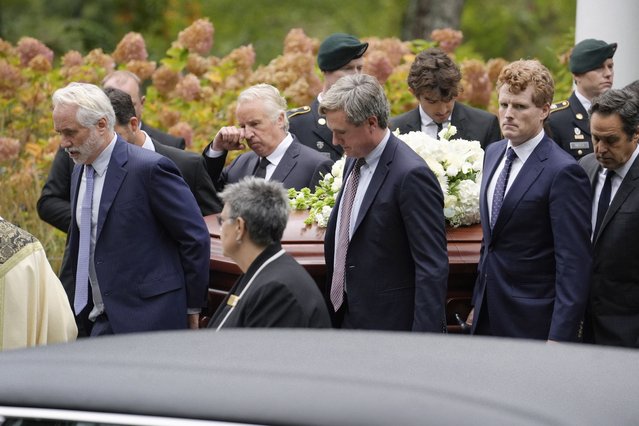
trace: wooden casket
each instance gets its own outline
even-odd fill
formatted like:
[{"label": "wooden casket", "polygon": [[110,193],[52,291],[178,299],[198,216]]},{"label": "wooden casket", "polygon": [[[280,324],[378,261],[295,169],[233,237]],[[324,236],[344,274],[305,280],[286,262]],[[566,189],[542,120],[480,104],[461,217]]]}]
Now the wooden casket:
[{"label": "wooden casket", "polygon": [[[470,308],[470,301],[476,276],[482,233],[480,224],[474,226],[447,229],[448,251],[450,266],[446,307],[448,328],[450,332],[460,332],[456,315],[465,320]],[[314,225],[310,226],[303,223],[307,216],[307,211],[292,211],[282,239],[282,246],[290,254],[308,271],[322,291],[326,283],[326,273],[323,242],[325,230]],[[210,276],[209,287],[209,306],[204,314],[206,318],[211,315],[230,289],[241,272],[238,266],[230,259],[222,255],[219,226],[215,215],[205,217],[211,238]]]}]

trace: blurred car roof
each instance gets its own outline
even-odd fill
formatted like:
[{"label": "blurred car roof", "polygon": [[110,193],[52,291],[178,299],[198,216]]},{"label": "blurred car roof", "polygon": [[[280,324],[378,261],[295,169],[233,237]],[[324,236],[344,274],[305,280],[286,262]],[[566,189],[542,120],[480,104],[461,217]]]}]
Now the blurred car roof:
[{"label": "blurred car roof", "polygon": [[0,354],[0,407],[32,407],[267,424],[485,424],[634,424],[639,418],[639,353],[635,350],[493,338],[427,334],[328,330],[244,330],[215,333],[209,330],[136,334],[80,340],[74,343],[12,351]]}]

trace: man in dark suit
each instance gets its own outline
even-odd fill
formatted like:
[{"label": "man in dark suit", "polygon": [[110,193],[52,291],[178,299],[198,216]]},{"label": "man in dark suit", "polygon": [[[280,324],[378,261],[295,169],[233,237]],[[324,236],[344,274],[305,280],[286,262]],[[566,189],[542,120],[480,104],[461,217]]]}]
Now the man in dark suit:
[{"label": "man in dark suit", "polygon": [[590,121],[594,151],[580,160],[590,179],[593,189],[592,218],[593,230],[593,270],[587,326],[586,330],[592,331],[592,341],[597,344],[639,348],[639,263],[636,259],[639,244],[637,240],[639,233],[639,164],[638,158],[639,124],[639,98],[629,90],[618,90],[612,89],[593,99]]},{"label": "man in dark suit", "polygon": [[102,88],[115,88],[123,91],[131,96],[134,106],[140,129],[146,132],[153,140],[162,144],[184,150],[185,148],[185,142],[184,138],[175,136],[168,134],[148,125],[142,121],[142,115],[144,104],[146,99],[142,92],[142,85],[138,76],[130,71],[122,70],[118,70],[109,74],[102,80]]},{"label": "man in dark suit", "polygon": [[334,134],[333,140],[342,147],[348,158],[344,170],[344,182],[331,215],[325,235],[325,254],[328,280],[326,297],[335,327],[344,328],[444,332],[446,328],[444,307],[448,274],[448,262],[442,190],[434,175],[420,156],[393,135],[387,127],[390,109],[382,87],[373,76],[360,74],[342,77],[323,96],[320,108]]},{"label": "man in dark suit", "polygon": [[575,160],[544,134],[543,123],[549,113],[554,91],[554,83],[548,70],[539,61],[522,61],[512,62],[503,69],[498,79],[499,115],[502,133],[506,139],[490,144],[486,149],[480,195],[480,210],[483,235],[477,280],[473,296],[474,318],[471,331],[475,334],[538,339],[552,341],[577,341],[588,295],[591,265],[590,232],[591,191],[586,174]]},{"label": "man in dark suit", "polygon": [[343,149],[339,145],[332,144],[332,131],[327,127],[325,117],[319,113],[319,105],[323,94],[342,76],[361,73],[364,65],[364,60],[363,56],[368,47],[368,43],[363,43],[352,35],[341,33],[334,33],[327,37],[319,47],[317,61],[324,78],[322,91],[310,105],[290,110],[288,112],[291,133],[297,137],[301,143],[336,161],[343,156]]},{"label": "man in dark suit", "polygon": [[577,159],[593,152],[589,122],[589,116],[588,111],[593,99],[612,87],[614,78],[613,57],[617,47],[617,43],[609,44],[601,40],[587,39],[576,44],[571,53],[569,64],[576,88],[568,99],[552,105],[551,112],[547,125],[549,136],[567,152]]},{"label": "man in dark suit", "polygon": [[203,216],[218,213],[222,210],[222,203],[208,174],[203,157],[195,153],[160,144],[152,139],[145,131],[139,129],[139,125],[131,98],[128,94],[121,90],[113,88],[105,88],[104,90],[112,104],[116,116],[115,131],[127,141],[141,147],[158,153],[170,159],[175,163],[194,196]]},{"label": "man in dark suit", "polygon": [[434,138],[438,138],[438,133],[450,124],[456,127],[458,133],[453,137],[468,140],[477,140],[484,149],[490,143],[500,139],[501,135],[497,117],[485,111],[465,105],[456,101],[460,88],[460,84],[462,76],[459,68],[445,52],[437,48],[430,48],[419,53],[411,66],[408,77],[409,90],[417,99],[420,104],[417,108],[391,119],[391,130],[398,129],[403,134],[413,131],[421,131]]},{"label": "man in dark suit", "polygon": [[55,130],[62,136],[61,146],[76,163],[71,180],[72,221],[69,231],[66,259],[61,275],[69,280],[63,283],[72,303],[80,329],[90,336],[169,329],[198,328],[199,310],[206,304],[210,250],[210,237],[194,198],[174,164],[166,158],[120,139],[114,131],[115,114],[107,96],[99,87],[90,84],[72,83],[66,87],[58,90],[53,95],[53,118]]},{"label": "man in dark suit", "polygon": [[[300,143],[295,136],[288,132],[288,122],[286,114],[286,101],[275,87],[265,84],[258,84],[243,91],[238,97],[236,113],[239,127],[229,126],[221,128],[213,140],[205,149],[203,154],[206,160],[208,171],[217,189],[221,191],[227,183],[236,183],[244,177],[253,175],[269,180],[281,181],[286,188],[294,188],[298,190],[307,187],[313,190],[326,173],[330,172],[333,161]],[[224,167],[228,151],[244,149],[244,139],[252,150],[238,156],[229,166]]]}]

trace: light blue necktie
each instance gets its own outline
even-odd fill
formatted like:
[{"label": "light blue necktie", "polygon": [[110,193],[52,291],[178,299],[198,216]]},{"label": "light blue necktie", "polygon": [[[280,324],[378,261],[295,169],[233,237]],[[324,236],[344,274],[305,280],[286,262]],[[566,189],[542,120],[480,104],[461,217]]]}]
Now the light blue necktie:
[{"label": "light blue necktie", "polygon": [[517,156],[512,147],[509,147],[507,151],[504,166],[499,176],[495,187],[492,204],[491,217],[490,224],[492,230],[496,222],[503,203],[503,200],[507,186],[512,163]]},{"label": "light blue necktie", "polygon": [[93,188],[94,178],[94,168],[90,165],[85,165],[86,183],[85,192],[81,208],[80,234],[76,276],[74,304],[75,315],[78,315],[86,306],[88,302],[89,274],[90,251],[91,237],[92,209]]}]

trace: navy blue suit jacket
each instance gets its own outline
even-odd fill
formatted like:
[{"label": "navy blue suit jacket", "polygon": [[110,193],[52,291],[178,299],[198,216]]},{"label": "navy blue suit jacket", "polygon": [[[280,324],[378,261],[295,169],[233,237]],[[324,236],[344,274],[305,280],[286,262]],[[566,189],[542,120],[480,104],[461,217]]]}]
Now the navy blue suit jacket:
[{"label": "navy blue suit jacket", "polygon": [[[348,299],[348,321],[354,328],[369,329],[443,332],[446,328],[444,307],[448,275],[448,260],[443,209],[443,195],[439,183],[422,158],[403,142],[391,135],[364,196],[347,253],[346,266],[346,283]],[[326,296],[329,306],[329,312],[333,312],[329,297],[334,263],[336,223],[341,196],[340,192],[327,227],[325,238],[325,253],[327,272]],[[349,158],[344,169],[344,182],[354,166],[355,159]]]},{"label": "navy blue suit jacket", "polygon": [[[106,312],[114,333],[187,328],[187,308],[198,308],[206,306],[209,270],[210,236],[194,197],[173,162],[161,155],[130,144],[118,137],[109,162],[99,208],[94,257],[95,268]],[[63,266],[62,277],[68,277],[69,282],[64,283],[71,301],[73,302],[79,238],[75,207],[83,166],[75,165],[71,181],[71,211],[72,217],[67,247],[68,259]]]},{"label": "navy blue suit jacket", "polygon": [[[316,151],[300,143],[293,134],[293,141],[287,150],[269,180],[282,182],[285,188],[294,188],[298,190],[307,187],[314,191],[316,186],[326,173],[330,172],[333,161]],[[205,157],[207,168],[217,190],[221,191],[227,183],[236,183],[244,177],[253,175],[261,158],[251,150],[240,155],[228,166],[224,169],[226,154],[216,158]]]},{"label": "navy blue suit jacket", "polygon": [[473,331],[488,312],[493,335],[567,341],[577,340],[587,300],[591,273],[591,190],[587,175],[575,160],[545,135],[525,163],[506,194],[494,228],[490,230],[489,211],[486,195],[488,185],[505,153],[507,141],[503,140],[489,145],[486,149],[480,195],[480,202],[483,236],[477,279],[473,299],[475,309]]}]

